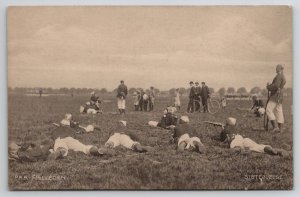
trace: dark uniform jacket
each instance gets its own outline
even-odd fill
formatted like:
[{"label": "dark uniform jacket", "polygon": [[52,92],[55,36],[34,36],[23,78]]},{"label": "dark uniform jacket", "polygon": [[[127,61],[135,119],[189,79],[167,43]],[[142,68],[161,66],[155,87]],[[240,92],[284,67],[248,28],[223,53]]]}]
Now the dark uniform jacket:
[{"label": "dark uniform jacket", "polygon": [[201,96],[202,98],[206,98],[207,99],[210,93],[209,90],[208,86],[204,85],[206,86],[202,87]]},{"label": "dark uniform jacket", "polygon": [[173,139],[174,139],[176,143],[180,137],[185,134],[189,134],[190,136],[191,137],[196,136],[196,130],[192,125],[185,123],[181,123],[183,124],[179,124],[175,127],[173,135]]},{"label": "dark uniform jacket", "polygon": [[123,97],[125,99],[127,95],[128,92],[127,87],[126,85],[122,84],[121,83],[118,87],[117,92],[117,96],[118,98],[122,98]]},{"label": "dark uniform jacket", "polygon": [[195,95],[195,87],[191,87],[189,97],[190,99],[194,99]]},{"label": "dark uniform jacket", "polygon": [[283,98],[283,94],[282,90],[285,84],[286,84],[286,80],[284,74],[282,73],[278,73],[275,77],[272,82],[272,84],[268,85],[267,88],[270,92],[270,101],[281,103],[282,103]]},{"label": "dark uniform jacket", "polygon": [[202,88],[200,86],[196,86],[195,89],[195,99],[198,100],[200,99]]},{"label": "dark uniform jacket", "polygon": [[99,97],[94,95],[92,95],[90,99],[91,101],[96,102],[98,101]]},{"label": "dark uniform jacket", "polygon": [[178,117],[176,115],[169,113],[166,114],[162,117],[160,122],[159,122],[157,126],[159,127],[166,128],[169,126],[173,125],[177,125]]},{"label": "dark uniform jacket", "polygon": [[259,108],[264,107],[263,101],[260,99],[258,99],[254,101],[252,109],[255,107]]},{"label": "dark uniform jacket", "polygon": [[230,144],[232,139],[232,137],[236,132],[236,126],[234,125],[225,125],[224,129],[221,131],[220,136],[220,141],[223,142],[228,142],[228,144]]}]

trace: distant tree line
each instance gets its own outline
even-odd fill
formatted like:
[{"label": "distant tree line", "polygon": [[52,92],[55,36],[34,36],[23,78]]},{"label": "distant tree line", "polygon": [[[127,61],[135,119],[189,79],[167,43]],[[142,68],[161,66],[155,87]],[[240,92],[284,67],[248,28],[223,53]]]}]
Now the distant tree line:
[{"label": "distant tree line", "polygon": [[[50,94],[72,94],[74,95],[89,94],[93,91],[94,91],[98,94],[116,94],[117,90],[117,88],[111,91],[109,91],[105,88],[70,88],[62,87],[64,88],[39,88],[41,87],[30,88],[18,87],[14,88],[8,87],[8,92],[21,93],[25,94],[26,93],[38,93],[40,89],[41,91],[42,89],[43,93]],[[216,93],[222,96],[230,94],[248,95],[255,94],[266,96],[268,95],[267,89],[258,87],[256,87],[258,86],[254,87],[248,91],[245,87],[241,87],[237,89],[233,87],[228,87],[227,89],[223,87],[221,88],[216,92],[215,92],[214,88],[209,88],[211,94]],[[156,94],[166,95],[171,94],[169,95],[174,95],[176,90],[176,88],[172,88],[168,91],[161,91],[157,88],[153,88]],[[128,93],[132,94],[137,91],[143,91],[147,93],[149,93],[150,89],[136,88],[129,88]],[[179,92],[181,95],[185,95],[189,93],[190,89],[190,88],[179,87]],[[283,91],[286,97],[287,96],[292,96],[292,88],[284,88]]]},{"label": "distant tree line", "polygon": [[[85,94],[89,94],[94,91],[98,94],[116,94],[117,92],[117,88],[111,91],[109,91],[105,88],[99,88],[101,89],[93,88],[65,88],[67,87],[59,88],[39,88],[41,87],[29,88],[19,87],[13,88],[9,87],[8,90],[8,92],[20,93],[24,94],[27,93],[38,93],[41,89],[43,93],[48,94],[71,94],[78,95]],[[128,94],[132,94],[137,91],[143,91],[147,93],[149,93],[150,90],[149,89],[137,88],[129,88],[128,92],[130,93]],[[160,90],[156,88],[154,88],[155,93],[158,94],[159,94]]]}]

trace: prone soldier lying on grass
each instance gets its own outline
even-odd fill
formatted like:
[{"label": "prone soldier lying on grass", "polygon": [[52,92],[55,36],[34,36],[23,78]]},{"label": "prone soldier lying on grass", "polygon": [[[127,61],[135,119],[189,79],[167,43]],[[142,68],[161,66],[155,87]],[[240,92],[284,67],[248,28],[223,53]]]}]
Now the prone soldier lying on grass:
[{"label": "prone soldier lying on grass", "polygon": [[79,125],[79,123],[74,121],[73,118],[72,114],[68,113],[66,113],[64,118],[65,119],[61,120],[60,124],[54,123],[53,124],[58,127],[62,126],[65,127],[69,127],[74,129],[74,132],[79,133],[86,133],[93,132],[95,130],[101,130],[99,126],[93,125],[88,125],[85,127],[81,125]]},{"label": "prone soldier lying on grass", "polygon": [[105,145],[105,147],[110,148],[114,148],[120,146],[122,146],[128,149],[130,149],[137,152],[147,152],[153,149],[151,148],[153,147],[146,146],[142,146],[138,141],[138,137],[134,134],[132,132],[128,132],[126,128],[127,121],[119,121],[118,123],[119,127],[118,128],[118,132],[113,133],[106,142]]},{"label": "prone soldier lying on grass", "polygon": [[[40,160],[55,160],[64,157],[68,155],[69,150],[72,150],[76,152],[82,152],[89,155],[100,156],[105,154],[105,152],[92,145],[86,145],[77,140],[70,136],[66,137],[59,137],[54,141],[50,138],[45,140],[41,143],[36,143],[28,142],[30,143],[25,142],[21,143],[11,142],[9,146],[9,159],[22,162],[36,162]],[[63,129],[68,129],[67,127]]]},{"label": "prone soldier lying on grass", "polygon": [[216,126],[221,126],[222,130],[220,134],[220,141],[226,144],[229,148],[234,150],[235,151],[243,153],[248,150],[251,151],[259,153],[265,153],[271,155],[278,155],[284,157],[288,157],[290,154],[290,152],[282,149],[276,149],[270,146],[271,145],[260,144],[256,143],[256,142],[249,138],[245,138],[241,135],[237,133],[236,123],[236,119],[231,117],[230,117],[226,119],[226,123],[225,125],[221,123],[214,123],[206,121],[204,122],[206,123],[213,124]]},{"label": "prone soldier lying on grass", "polygon": [[190,150],[198,152],[201,154],[206,153],[206,149],[204,145],[202,143],[200,139],[201,138],[196,137],[196,132],[195,128],[190,125],[189,122],[189,118],[186,116],[182,116],[179,121],[179,124],[173,128],[172,127],[173,135],[173,140],[176,144],[177,142],[177,150],[179,151]]},{"label": "prone soldier lying on grass", "polygon": [[98,156],[103,155],[109,153],[104,149],[100,149],[93,145],[86,145],[82,143],[76,139],[76,134],[79,134],[78,129],[85,132],[90,132],[94,130],[96,126],[90,125],[85,128],[81,126],[72,120],[72,114],[66,114],[64,119],[58,124],[54,124],[58,127],[51,131],[51,137],[47,138],[40,144],[32,140],[26,140],[21,143],[12,142],[9,146],[9,159],[14,160],[32,162],[40,160],[54,160],[68,155],[68,151],[72,150],[76,152],[83,152],[84,154],[88,154]]}]

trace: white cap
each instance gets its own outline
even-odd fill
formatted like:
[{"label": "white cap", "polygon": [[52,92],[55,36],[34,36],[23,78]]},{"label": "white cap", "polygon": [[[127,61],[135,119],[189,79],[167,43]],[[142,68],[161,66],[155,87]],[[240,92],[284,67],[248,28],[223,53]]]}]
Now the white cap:
[{"label": "white cap", "polygon": [[94,126],[92,125],[88,125],[85,130],[87,131],[85,132],[90,132],[94,131]]},{"label": "white cap", "polygon": [[127,122],[122,120],[118,121],[124,126],[128,125],[127,124]]},{"label": "white cap", "polygon": [[235,125],[236,123],[236,119],[232,117],[228,117],[226,120],[226,124],[229,125]]},{"label": "white cap", "polygon": [[66,114],[65,115],[65,119],[67,120],[71,120],[72,118],[72,114],[68,113]]},{"label": "white cap", "polygon": [[171,107],[167,107],[168,114],[169,113],[171,113],[172,114],[176,112],[177,111],[176,107],[175,107],[169,106]]},{"label": "white cap", "polygon": [[84,109],[84,107],[82,106],[80,106],[80,113],[83,113]]},{"label": "white cap", "polygon": [[189,120],[188,116],[181,116],[180,120],[186,123],[190,122],[189,121]]},{"label": "white cap", "polygon": [[265,113],[265,109],[263,108],[259,108],[258,111],[260,115],[264,115]]},{"label": "white cap", "polygon": [[92,93],[91,91],[91,95],[95,94],[94,90]]}]

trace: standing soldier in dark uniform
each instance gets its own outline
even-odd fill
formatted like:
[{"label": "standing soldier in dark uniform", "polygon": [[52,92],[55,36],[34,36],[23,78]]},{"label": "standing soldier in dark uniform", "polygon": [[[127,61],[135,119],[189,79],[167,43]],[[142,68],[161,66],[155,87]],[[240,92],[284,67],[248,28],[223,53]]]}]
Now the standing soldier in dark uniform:
[{"label": "standing soldier in dark uniform", "polygon": [[281,132],[283,131],[283,127],[284,119],[282,108],[283,94],[282,90],[285,84],[286,84],[286,80],[284,75],[283,72],[284,67],[280,64],[276,66],[276,72],[277,74],[273,80],[271,84],[267,83],[267,88],[270,93],[269,101],[266,108],[266,113],[273,127],[272,133],[273,132]]},{"label": "standing soldier in dark uniform", "polygon": [[120,114],[125,114],[125,100],[128,92],[127,87],[124,83],[123,79],[122,81],[121,79],[120,84],[117,89],[117,99],[118,99],[117,103]]},{"label": "standing soldier in dark uniform", "polygon": [[209,89],[207,85],[205,85],[205,82],[202,82],[202,85],[201,98],[204,111],[204,113],[209,111],[208,110],[207,99],[209,98],[210,94]]},{"label": "standing soldier in dark uniform", "polygon": [[201,91],[201,87],[199,86],[199,82],[195,82],[195,99],[194,97],[195,103],[195,111],[199,111],[200,109],[200,101],[201,95],[200,97]]},{"label": "standing soldier in dark uniform", "polygon": [[152,86],[150,87],[149,98],[149,111],[153,111],[154,107],[155,94],[154,87]]},{"label": "standing soldier in dark uniform", "polygon": [[192,113],[194,112],[194,103],[195,93],[195,89],[193,81],[192,81],[189,83],[191,88],[190,90],[189,97],[189,101],[187,110],[188,114],[189,112]]}]

